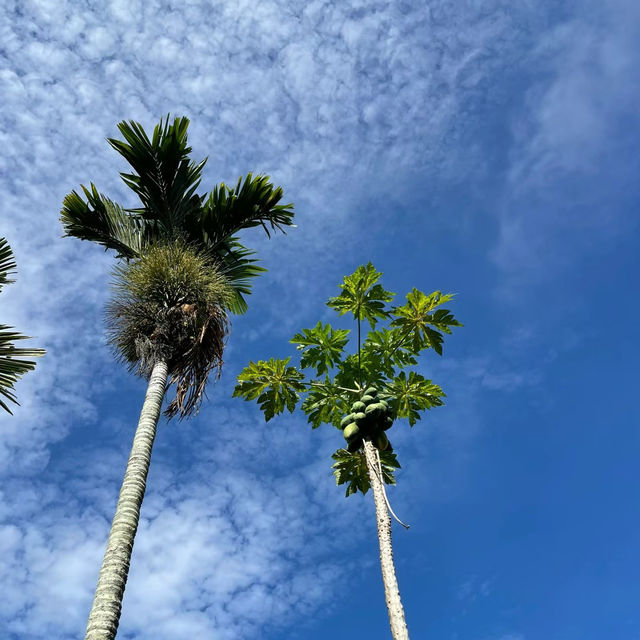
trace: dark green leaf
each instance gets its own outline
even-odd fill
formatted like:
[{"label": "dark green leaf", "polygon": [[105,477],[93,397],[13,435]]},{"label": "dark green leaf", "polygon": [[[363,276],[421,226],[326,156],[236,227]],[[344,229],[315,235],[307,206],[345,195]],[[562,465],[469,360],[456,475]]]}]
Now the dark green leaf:
[{"label": "dark green leaf", "polygon": [[61,214],[61,220],[66,236],[71,236],[97,243],[108,249],[116,250],[116,256],[129,259],[138,257],[141,251],[155,235],[157,230],[157,223],[146,219],[134,213],[127,212],[118,205],[99,193],[92,182],[90,188],[82,187],[87,202],[74,190],[64,198]]},{"label": "dark green leaf", "polygon": [[125,141],[112,138],[108,139],[109,144],[126,159],[133,169],[134,173],[121,173],[122,180],[139,196],[143,207],[132,211],[146,219],[156,221],[171,233],[175,229],[182,228],[186,217],[201,209],[201,199],[195,192],[200,183],[206,159],[197,164],[188,157],[192,150],[187,141],[188,117],[176,118],[170,125],[168,116],[155,127],[151,140],[147,135],[142,126],[134,121],[123,121],[118,124],[118,128]]},{"label": "dark green leaf", "polygon": [[[348,484],[346,491],[346,497],[359,491],[365,495],[371,486],[364,452],[360,450],[352,454],[345,449],[340,449],[331,456],[335,461],[333,467],[337,485]],[[400,468],[396,455],[391,452],[379,452],[382,470],[382,476],[385,484],[395,484],[395,469]]]},{"label": "dark green leaf", "polygon": [[16,270],[16,265],[11,248],[5,238],[0,238],[0,290],[4,284],[9,284],[15,281],[9,278],[8,275]]},{"label": "dark green leaf", "polygon": [[293,204],[279,204],[283,194],[282,188],[273,186],[268,175],[253,176],[250,172],[244,179],[240,178],[236,186],[232,188],[223,183],[213,189],[195,218],[188,221],[184,226],[192,232],[206,239],[206,244],[215,251],[219,243],[243,229],[261,226],[269,237],[274,230],[284,231],[284,227],[293,226]]},{"label": "dark green leaf", "polygon": [[360,451],[351,453],[345,449],[339,449],[331,457],[336,461],[332,466],[337,485],[348,484],[345,495],[347,497],[354,494],[359,491],[365,495],[371,486],[366,463],[364,452]]},{"label": "dark green leaf", "polygon": [[[13,390],[15,384],[22,375],[35,368],[35,362],[23,358],[39,357],[45,354],[45,350],[38,348],[16,348],[14,342],[29,338],[17,332],[12,327],[5,325],[0,325],[0,407],[11,414],[9,407],[2,398],[14,403],[19,404]],[[0,285],[12,283],[13,280],[8,279],[8,274],[16,269],[16,265],[12,251],[5,238],[0,238]]]}]

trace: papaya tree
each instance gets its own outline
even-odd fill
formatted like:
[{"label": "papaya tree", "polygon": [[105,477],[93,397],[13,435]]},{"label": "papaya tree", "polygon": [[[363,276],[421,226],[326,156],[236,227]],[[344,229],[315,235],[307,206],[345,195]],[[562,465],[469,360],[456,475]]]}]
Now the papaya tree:
[{"label": "papaya tree", "polygon": [[[25,359],[44,355],[45,351],[39,348],[20,348],[15,346],[15,341],[28,339],[28,337],[16,332],[12,326],[0,324],[0,407],[11,415],[12,413],[6,401],[19,405],[14,390],[14,385],[22,375],[35,368],[35,361]],[[11,248],[5,238],[0,238],[0,291],[3,285],[14,282],[8,275],[16,270],[16,265]]]},{"label": "papaya tree", "polygon": [[249,174],[232,186],[222,183],[206,194],[197,193],[206,160],[192,162],[187,139],[188,118],[165,118],[155,128],[151,137],[134,121],[122,122],[117,126],[124,139],[108,139],[109,144],[125,159],[132,169],[119,175],[140,201],[139,207],[125,208],[99,192],[93,183],[65,196],[60,218],[66,235],[97,243],[114,252],[118,262],[114,274],[114,295],[107,309],[109,341],[120,361],[149,381],[107,544],[85,636],[86,640],[113,640],[117,632],[133,546],[149,468],[151,452],[164,399],[170,387],[175,391],[164,413],[168,418],[195,415],[202,401],[210,374],[220,371],[229,325],[229,313],[245,313],[252,279],[265,271],[253,258],[254,252],[242,245],[236,234],[245,228],[260,227],[269,234],[292,224],[293,212],[291,204],[281,204],[282,188],[273,186],[268,176]]},{"label": "papaya tree", "polygon": [[[339,295],[328,300],[327,305],[340,315],[352,314],[357,326],[353,353],[345,352],[351,340],[350,330],[336,328],[321,322],[294,335],[291,340],[301,355],[297,367],[290,364],[291,358],[263,360],[251,363],[239,374],[234,396],[257,401],[267,421],[286,410],[293,412],[298,404],[313,429],[325,423],[341,430],[346,444],[333,454],[335,479],[338,485],[346,485],[346,497],[372,489],[376,515],[382,577],[393,640],[405,640],[409,637],[394,566],[391,538],[391,514],[395,517],[386,495],[385,484],[395,484],[395,471],[401,467],[388,435],[398,419],[404,419],[413,427],[424,411],[444,404],[445,395],[440,387],[417,371],[418,357],[429,348],[442,356],[443,334],[450,334],[453,327],[462,326],[444,306],[453,296],[436,291],[426,294],[415,288],[407,294],[405,305],[391,306],[395,295],[380,284],[381,274],[369,263],[344,278]],[[365,321],[369,326],[366,336],[362,337],[362,325]]]}]

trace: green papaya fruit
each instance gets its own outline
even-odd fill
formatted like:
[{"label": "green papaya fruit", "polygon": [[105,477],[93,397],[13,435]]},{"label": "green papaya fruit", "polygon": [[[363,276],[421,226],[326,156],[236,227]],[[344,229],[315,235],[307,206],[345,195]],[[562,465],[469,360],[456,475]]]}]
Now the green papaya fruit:
[{"label": "green papaya fruit", "polygon": [[387,430],[393,425],[394,420],[392,416],[388,415],[387,415],[382,419],[381,423],[382,429],[386,431]]},{"label": "green papaya fruit", "polygon": [[365,412],[366,415],[372,415],[376,417],[384,414],[384,407],[379,403],[372,403],[366,407]]},{"label": "green papaya fruit", "polygon": [[364,395],[367,395],[372,397],[373,398],[377,397],[378,392],[376,388],[374,387],[370,387],[365,390]]},{"label": "green papaya fruit", "polygon": [[384,432],[380,432],[376,437],[375,441],[375,445],[378,449],[382,451],[386,450],[389,445],[389,440]]},{"label": "green papaya fruit", "polygon": [[370,404],[370,403],[374,402],[374,398],[372,396],[364,394],[366,395],[362,396],[361,401],[362,402],[366,405]]},{"label": "green papaya fruit", "polygon": [[352,453],[355,453],[361,447],[363,442],[362,438],[357,438],[348,443],[347,450]]},{"label": "green papaya fruit", "polygon": [[343,434],[344,438],[349,441],[356,437],[360,433],[360,429],[356,423],[351,423],[344,428]]},{"label": "green papaya fruit", "polygon": [[355,422],[359,424],[365,420],[367,415],[363,412],[358,412],[354,414],[353,415],[354,422]]},{"label": "green papaya fruit", "polygon": [[348,416],[343,417],[340,423],[340,428],[343,429],[349,424],[354,421],[353,420],[353,414],[346,415]]},{"label": "green papaya fruit", "polygon": [[379,402],[381,404],[387,409],[389,408],[389,405],[387,401],[383,399],[380,399]]},{"label": "green papaya fruit", "polygon": [[363,402],[359,401],[357,401],[353,403],[352,408],[353,413],[356,413],[364,411],[366,406]]}]

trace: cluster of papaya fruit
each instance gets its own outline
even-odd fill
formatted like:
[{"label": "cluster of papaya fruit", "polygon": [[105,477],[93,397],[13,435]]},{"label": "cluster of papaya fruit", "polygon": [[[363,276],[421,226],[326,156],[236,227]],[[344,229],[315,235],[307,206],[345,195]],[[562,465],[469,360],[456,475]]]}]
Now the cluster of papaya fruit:
[{"label": "cluster of papaya fruit", "polygon": [[353,453],[361,447],[364,439],[370,439],[375,446],[381,451],[386,450],[391,451],[392,447],[384,431],[388,430],[394,422],[393,413],[386,401],[377,399],[378,393],[376,387],[370,387],[365,390],[363,397],[354,402],[351,408],[352,412],[343,418],[340,424],[344,437],[348,443],[347,449]]}]

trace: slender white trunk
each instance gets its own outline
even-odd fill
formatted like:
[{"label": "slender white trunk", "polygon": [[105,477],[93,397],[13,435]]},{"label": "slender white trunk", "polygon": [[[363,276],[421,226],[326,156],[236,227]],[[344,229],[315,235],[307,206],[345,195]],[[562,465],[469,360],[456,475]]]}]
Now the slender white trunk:
[{"label": "slender white trunk", "polygon": [[409,640],[408,631],[396,576],[393,558],[391,535],[391,520],[386,504],[382,480],[378,465],[376,454],[373,444],[365,439],[364,448],[368,471],[373,493],[376,512],[378,538],[380,551],[380,560],[386,600],[392,636],[394,640]]},{"label": "slender white trunk", "polygon": [[132,550],[139,520],[139,514],[145,491],[152,449],[166,385],[168,372],[166,362],[157,362],[152,370],[126,470],[101,569],[92,608],[89,617],[85,640],[113,640],[117,632],[126,582],[128,574]]}]

